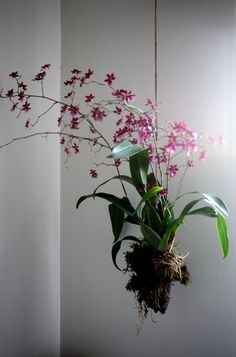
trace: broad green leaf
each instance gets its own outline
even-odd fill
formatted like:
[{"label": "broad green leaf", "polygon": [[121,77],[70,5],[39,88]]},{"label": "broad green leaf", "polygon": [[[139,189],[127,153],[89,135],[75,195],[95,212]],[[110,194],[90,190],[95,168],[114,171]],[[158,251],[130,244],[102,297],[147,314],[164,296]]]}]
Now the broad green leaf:
[{"label": "broad green leaf", "polygon": [[227,257],[229,250],[229,243],[228,232],[227,223],[223,215],[218,215],[217,218],[217,225],[219,240],[223,255],[223,259],[225,259]]},{"label": "broad green leaf", "polygon": [[128,240],[136,242],[140,242],[140,240],[133,236],[127,236],[121,239],[120,239],[113,244],[111,253],[112,255],[112,259],[114,264],[117,269],[121,271],[121,270],[118,266],[116,262],[116,258],[119,251],[121,247],[122,242]]},{"label": "broad green leaf", "polygon": [[121,199],[113,195],[105,193],[97,193],[95,194],[91,194],[83,196],[81,196],[77,203],[76,208],[78,209],[81,203],[85,200],[89,198],[96,198],[96,197],[104,199],[114,204],[122,210],[128,215],[132,216],[135,214],[135,210],[134,209],[127,198],[125,199],[127,200]]},{"label": "broad green leaf", "polygon": [[200,215],[212,218],[216,218],[218,214],[217,213],[214,209],[214,208],[206,206],[207,207],[202,207],[198,209],[196,209],[187,213],[187,215]]},{"label": "broad green leaf", "polygon": [[184,217],[184,216],[188,214],[188,213],[193,207],[194,206],[200,201],[203,199],[201,198],[199,199],[197,199],[190,202],[186,205],[182,211],[180,216]]},{"label": "broad green leaf", "polygon": [[153,230],[159,234],[161,233],[162,223],[159,215],[155,208],[148,202],[147,203],[144,208],[143,212],[145,216],[147,223],[147,225],[151,227]]},{"label": "broad green leaf", "polygon": [[129,140],[124,140],[113,147],[111,154],[107,157],[116,159],[120,158],[124,158],[128,159],[130,156],[135,154],[138,152],[143,150],[144,149],[140,146],[132,144]]},{"label": "broad green leaf", "polygon": [[112,203],[112,204],[109,205],[109,213],[112,226],[112,229],[114,237],[114,242],[118,240],[120,236],[123,227],[124,219],[124,211],[122,210],[116,205]]},{"label": "broad green leaf", "polygon": [[[223,200],[213,194],[209,193],[206,193],[195,191],[192,192],[184,193],[177,197],[176,200],[180,199],[181,198],[186,195],[193,194],[198,194],[202,195],[205,199],[205,201],[215,209],[218,213],[223,215],[227,217],[228,215],[228,209]],[[174,201],[173,205],[175,203]]]},{"label": "broad green leaf", "polygon": [[181,217],[177,218],[179,219],[174,220],[174,221],[167,229],[159,245],[158,249],[162,251],[165,251],[167,247],[170,240],[171,239],[175,236],[176,232],[181,224],[183,223],[183,218]]},{"label": "broad green leaf", "polygon": [[96,187],[96,188],[93,193],[94,194],[96,193],[98,189],[107,183],[115,179],[118,179],[126,182],[132,185],[133,185],[133,182],[131,177],[124,175],[120,175],[115,176],[105,181]]},{"label": "broad green leaf", "polygon": [[163,188],[159,186],[154,186],[156,187],[153,187],[145,193],[138,205],[136,209],[137,216],[140,217],[141,217],[142,205],[145,202],[149,200],[155,196],[156,194],[160,193],[163,189]]},{"label": "broad green leaf", "polygon": [[133,216],[128,216],[124,218],[124,221],[132,224],[139,225],[140,225],[140,220],[136,218]]},{"label": "broad green leaf", "polygon": [[168,206],[164,206],[163,211],[163,222],[165,226],[167,226],[174,221],[174,213],[172,207],[171,207],[167,205]]},{"label": "broad green leaf", "polygon": [[142,196],[142,192],[140,192],[139,187],[140,189],[140,185],[146,187],[147,181],[147,175],[149,164],[149,157],[148,150],[143,150],[131,156],[130,157],[129,159],[130,171],[133,182],[137,189]]},{"label": "broad green leaf", "polygon": [[162,219],[162,225],[161,236],[163,236],[166,232],[168,228],[174,221],[174,213],[172,207],[169,205],[164,205],[164,206],[161,211],[163,216]]},{"label": "broad green leaf", "polygon": [[142,233],[144,237],[144,238],[149,245],[158,250],[159,249],[159,245],[161,241],[161,239],[159,235],[150,227],[144,224],[141,224],[140,227]]},{"label": "broad green leaf", "polygon": [[202,193],[202,194],[206,199],[209,204],[214,208],[215,208],[216,211],[222,215],[227,217],[228,215],[228,209],[223,201],[223,200],[216,196],[212,194],[208,193]]}]

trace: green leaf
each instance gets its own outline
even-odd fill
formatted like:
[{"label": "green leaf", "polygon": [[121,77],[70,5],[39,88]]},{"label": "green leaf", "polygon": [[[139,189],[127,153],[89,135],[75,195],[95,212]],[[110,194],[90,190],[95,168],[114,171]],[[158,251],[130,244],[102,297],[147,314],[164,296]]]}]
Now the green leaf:
[{"label": "green leaf", "polygon": [[159,249],[159,245],[161,241],[161,239],[159,235],[150,227],[144,224],[142,224],[141,223],[140,228],[145,240],[147,241],[149,245],[158,250]]},{"label": "green leaf", "polygon": [[124,218],[124,221],[132,224],[139,225],[140,225],[140,220],[136,218],[133,216],[128,216]]},{"label": "green leaf", "polygon": [[124,211],[122,210],[116,205],[112,203],[112,204],[109,205],[109,213],[112,226],[112,229],[114,237],[114,242],[118,240],[120,236],[123,227],[124,219]]},{"label": "green leaf", "polygon": [[185,217],[188,213],[193,207],[194,206],[200,201],[203,199],[201,198],[199,199],[197,199],[190,202],[186,205],[182,211],[180,216],[184,217],[184,215]]},{"label": "green leaf", "polygon": [[119,251],[121,247],[122,242],[128,240],[138,242],[140,242],[140,240],[133,236],[127,236],[121,239],[120,239],[113,244],[111,253],[112,255],[112,259],[114,264],[117,269],[121,271],[121,270],[118,266],[116,262],[116,258]]},{"label": "green leaf", "polygon": [[129,159],[130,171],[133,182],[136,187],[138,191],[140,193],[139,189],[140,185],[144,185],[144,187],[146,187],[147,181],[147,175],[149,164],[149,157],[148,150],[143,150],[131,156],[130,157]]},{"label": "green leaf", "polygon": [[206,206],[207,207],[202,207],[198,209],[188,212],[187,215],[200,215],[212,218],[216,218],[218,214],[216,212],[214,208]]},{"label": "green leaf", "polygon": [[167,247],[170,240],[171,239],[175,236],[176,232],[181,224],[183,223],[183,217],[180,216],[178,219],[174,220],[174,222],[170,224],[165,233],[159,245],[158,249],[162,251],[165,251]]},{"label": "green leaf", "polygon": [[217,217],[217,225],[219,240],[223,255],[223,259],[225,259],[227,257],[229,250],[229,243],[228,232],[227,223],[224,217],[222,217],[224,216],[219,214]]},{"label": "green leaf", "polygon": [[135,212],[135,211],[131,204],[130,205],[130,201],[126,198],[126,200],[122,199],[119,198],[113,195],[105,193],[98,193],[94,194],[91,194],[83,196],[80,197],[77,203],[76,208],[78,209],[81,203],[85,200],[89,198],[96,198],[96,197],[104,199],[114,204],[126,213],[127,215],[134,216]]},{"label": "green leaf", "polygon": [[228,209],[223,201],[223,200],[216,196],[212,194],[208,193],[202,193],[202,194],[206,199],[209,204],[220,214],[226,217],[228,217]]},{"label": "green leaf", "polygon": [[148,202],[147,203],[144,208],[143,212],[145,216],[148,226],[150,226],[153,230],[159,234],[160,234],[162,226],[162,223],[159,215],[155,208]]},{"label": "green leaf", "polygon": [[157,194],[163,190],[163,188],[159,186],[154,186],[156,187],[153,187],[145,193],[138,205],[136,209],[137,216],[140,217],[141,217],[142,204],[147,201],[154,197]]},{"label": "green leaf", "polygon": [[132,144],[129,140],[123,140],[123,141],[114,146],[113,150],[112,148],[112,153],[107,157],[116,159],[120,158],[124,158],[128,159],[130,156],[135,154],[138,152],[143,150],[143,148],[137,145]]},{"label": "green leaf", "polygon": [[174,220],[174,213],[172,207],[168,205],[165,205],[163,209],[163,227],[166,229]]},{"label": "green leaf", "polygon": [[115,179],[119,179],[128,183],[132,185],[134,185],[131,177],[124,175],[119,175],[115,176],[105,181],[96,187],[96,188],[93,193],[94,195],[100,187],[111,181]]}]

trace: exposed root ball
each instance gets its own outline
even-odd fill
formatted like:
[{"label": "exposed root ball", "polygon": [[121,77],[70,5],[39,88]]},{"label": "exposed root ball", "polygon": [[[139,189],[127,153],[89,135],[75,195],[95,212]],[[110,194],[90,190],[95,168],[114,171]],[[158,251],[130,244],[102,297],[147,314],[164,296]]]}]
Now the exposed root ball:
[{"label": "exposed root ball", "polygon": [[146,317],[150,309],[157,313],[158,311],[163,314],[164,314],[168,306],[170,298],[171,285],[174,281],[178,281],[182,284],[187,285],[191,279],[187,268],[184,264],[184,259],[185,257],[174,251],[168,252],[160,252],[147,246],[142,246],[138,244],[134,244],[131,251],[125,252],[125,258],[127,266],[125,271],[130,273],[130,278],[128,283],[126,289],[134,292],[136,298],[138,303],[140,312]]}]

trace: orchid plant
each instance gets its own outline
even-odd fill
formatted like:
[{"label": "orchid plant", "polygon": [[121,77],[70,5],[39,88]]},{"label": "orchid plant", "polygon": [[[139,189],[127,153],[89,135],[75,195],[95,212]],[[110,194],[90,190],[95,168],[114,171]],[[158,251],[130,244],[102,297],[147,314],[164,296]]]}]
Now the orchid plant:
[{"label": "orchid plant", "polygon": [[[104,151],[104,159],[102,163],[114,170],[115,174],[102,183],[90,194],[80,197],[77,203],[77,209],[83,201],[89,198],[101,198],[109,202],[109,212],[114,238],[112,248],[112,258],[115,265],[120,270],[115,259],[123,241],[131,241],[135,245],[148,247],[157,252],[170,252],[175,242],[176,233],[187,216],[200,215],[215,219],[221,249],[224,259],[229,253],[229,243],[227,225],[228,210],[222,199],[210,193],[198,192],[181,193],[180,186],[172,199],[171,185],[172,181],[178,179],[181,184],[188,170],[193,169],[197,162],[206,158],[208,145],[217,143],[222,145],[224,140],[222,136],[217,139],[211,136],[207,137],[190,128],[186,122],[180,121],[170,122],[166,128],[159,124],[157,104],[147,99],[142,110],[134,105],[135,99],[134,93],[130,90],[115,88],[114,83],[116,79],[114,73],[106,74],[102,80],[97,82],[91,69],[84,72],[76,68],[72,69],[69,79],[64,80],[65,94],[63,99],[49,97],[45,93],[45,80],[51,64],[45,64],[33,78],[33,82],[39,85],[39,90],[33,93],[28,89],[28,85],[17,71],[10,73],[15,85],[8,89],[1,89],[0,98],[9,102],[11,112],[16,113],[17,118],[21,118],[27,134],[19,138],[15,138],[0,147],[6,146],[15,141],[38,135],[58,135],[60,143],[66,156],[79,155],[82,143],[87,141],[90,150],[96,152]],[[37,126],[41,119],[57,106],[60,108],[60,116],[56,118],[58,130],[41,132],[37,131]],[[101,191],[102,187],[112,180],[120,181],[122,192],[120,197]],[[29,117],[34,100],[44,101],[48,105],[47,109],[35,118]],[[134,224],[140,227],[140,237],[130,235],[122,237],[122,229],[125,224]],[[176,216],[175,211],[176,202],[186,195],[194,197],[182,209],[181,213]],[[109,117],[114,124],[115,128],[111,138],[105,137],[102,129]],[[128,193],[127,184],[135,188],[140,199],[136,207],[132,202],[132,195]],[[98,164],[90,170],[91,179],[97,179],[99,175]],[[129,174],[122,174],[122,168],[126,169],[126,164],[129,164]],[[104,96],[100,99],[99,92],[104,89]]]}]

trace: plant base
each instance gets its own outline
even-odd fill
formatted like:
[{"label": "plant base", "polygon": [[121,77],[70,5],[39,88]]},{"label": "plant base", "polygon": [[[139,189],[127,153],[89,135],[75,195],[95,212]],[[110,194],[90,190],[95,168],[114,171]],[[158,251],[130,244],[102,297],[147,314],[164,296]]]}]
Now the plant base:
[{"label": "plant base", "polygon": [[129,291],[134,292],[138,304],[139,312],[146,318],[150,309],[156,313],[159,312],[164,314],[168,306],[170,298],[171,286],[175,281],[179,281],[182,284],[187,285],[190,281],[190,274],[184,262],[185,257],[174,251],[159,252],[148,246],[142,246],[138,244],[134,244],[131,251],[125,252],[125,260],[127,265],[125,271],[126,272],[130,273],[130,278],[126,288]]}]

